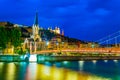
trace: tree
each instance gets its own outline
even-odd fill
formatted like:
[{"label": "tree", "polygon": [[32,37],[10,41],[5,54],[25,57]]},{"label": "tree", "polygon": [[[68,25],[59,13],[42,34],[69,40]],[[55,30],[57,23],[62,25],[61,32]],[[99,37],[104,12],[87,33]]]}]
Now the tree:
[{"label": "tree", "polygon": [[18,28],[14,27],[10,28],[0,27],[0,46],[3,50],[4,49],[7,47],[8,43],[10,43],[10,45],[15,47],[15,48],[19,46],[21,46],[21,41],[22,43],[21,37],[21,33],[20,28],[16,27]]},{"label": "tree", "polygon": [[4,27],[0,27],[0,45],[1,49],[5,49],[6,47],[6,45],[8,41],[7,37],[7,33]]},{"label": "tree", "polygon": [[10,41],[11,41],[11,45],[13,45],[15,47],[21,46],[21,41],[22,43],[21,37],[21,33],[19,28],[14,28],[9,32],[11,32]]}]

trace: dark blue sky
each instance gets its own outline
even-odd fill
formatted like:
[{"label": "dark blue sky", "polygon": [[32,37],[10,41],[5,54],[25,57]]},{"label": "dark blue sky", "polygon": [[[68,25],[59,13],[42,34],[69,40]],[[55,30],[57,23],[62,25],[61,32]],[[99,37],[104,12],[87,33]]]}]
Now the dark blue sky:
[{"label": "dark blue sky", "polygon": [[120,31],[120,0],[0,0],[0,21],[9,21],[13,23],[28,25],[32,25],[33,24],[36,10],[39,12],[39,25],[45,28],[49,27],[50,26],[55,27],[53,26],[58,26],[65,31],[65,35],[68,36],[84,40],[88,40],[92,41],[93,40],[97,40],[103,37],[118,31],[119,29]]}]

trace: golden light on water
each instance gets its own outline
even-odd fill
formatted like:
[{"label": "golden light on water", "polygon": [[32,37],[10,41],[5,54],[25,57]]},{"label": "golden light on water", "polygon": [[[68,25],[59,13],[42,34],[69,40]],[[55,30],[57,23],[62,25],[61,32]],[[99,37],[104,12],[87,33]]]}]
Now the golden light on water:
[{"label": "golden light on water", "polygon": [[36,71],[37,69],[36,78],[34,79],[39,80],[112,80],[110,79],[104,78],[92,75],[80,72],[73,71],[68,69],[60,68],[56,68],[55,66],[51,67],[42,65],[40,64],[38,64],[36,68],[37,68]]},{"label": "golden light on water", "polygon": [[97,60],[95,60],[91,61],[95,64],[96,64]]},{"label": "golden light on water", "polygon": [[[0,62],[0,70],[2,69],[3,66],[5,64]],[[1,71],[0,71],[1,72]]]},{"label": "golden light on water", "polygon": [[13,76],[17,73],[15,73],[16,71],[16,67],[14,63],[10,63],[6,66],[8,67],[6,71],[6,80],[15,80],[15,76]]},{"label": "golden light on water", "polygon": [[[16,80],[18,79],[20,80],[20,79],[25,80],[112,80],[109,78],[105,78],[98,76],[97,76],[90,74],[79,71],[79,72],[63,68],[58,68],[54,65],[55,66],[46,66],[41,64],[33,63],[26,63],[22,64],[16,63],[18,64],[12,63],[10,63],[4,64],[0,63],[1,69],[2,70],[5,64],[6,66],[7,66],[5,75],[5,77],[6,75],[5,80]],[[79,65],[81,69],[84,65],[84,61],[79,61]],[[20,71],[19,69],[21,68],[25,68],[23,69],[25,70],[20,70],[24,72],[22,74],[18,71]],[[25,77],[19,78],[21,79],[17,78],[16,77],[16,76],[20,76],[21,75]]]}]

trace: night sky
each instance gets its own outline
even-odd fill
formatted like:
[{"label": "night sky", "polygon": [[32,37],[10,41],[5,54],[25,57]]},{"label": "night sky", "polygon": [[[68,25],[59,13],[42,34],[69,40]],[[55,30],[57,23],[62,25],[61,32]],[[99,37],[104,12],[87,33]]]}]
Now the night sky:
[{"label": "night sky", "polygon": [[9,21],[13,23],[27,25],[32,26],[34,22],[35,12],[38,11],[39,15],[39,25],[43,27],[44,28],[51,26],[54,28],[56,26],[58,26],[65,31],[65,35],[70,37],[77,38],[83,40],[95,41],[101,38],[118,31],[120,30],[120,0],[0,0],[0,21]]}]

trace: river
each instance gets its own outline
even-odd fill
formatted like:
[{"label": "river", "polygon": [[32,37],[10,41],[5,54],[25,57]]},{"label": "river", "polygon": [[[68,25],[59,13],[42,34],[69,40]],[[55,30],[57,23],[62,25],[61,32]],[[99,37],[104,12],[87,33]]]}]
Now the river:
[{"label": "river", "polygon": [[96,61],[94,60],[92,61],[71,61],[53,62],[45,62],[42,64],[36,62],[31,63],[23,62],[0,62],[0,80],[120,80],[120,61],[118,60],[100,60]]}]

